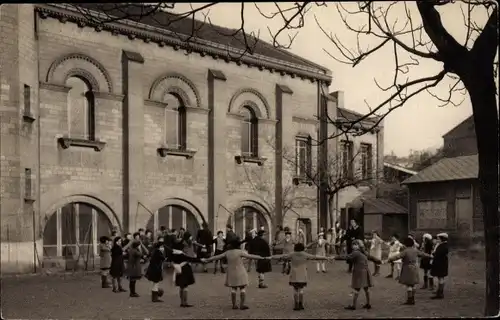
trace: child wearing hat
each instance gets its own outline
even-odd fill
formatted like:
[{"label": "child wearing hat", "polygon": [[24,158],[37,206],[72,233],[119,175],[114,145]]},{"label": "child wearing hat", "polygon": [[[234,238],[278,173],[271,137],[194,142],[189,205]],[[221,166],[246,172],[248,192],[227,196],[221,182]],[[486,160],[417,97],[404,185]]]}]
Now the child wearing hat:
[{"label": "child wearing hat", "polygon": [[163,281],[163,266],[166,256],[164,241],[162,236],[159,236],[157,242],[153,244],[150,261],[147,270],[144,277],[153,283],[151,292],[152,302],[163,302],[159,298],[163,295],[164,291],[159,287],[160,282]]},{"label": "child wearing hat", "polygon": [[[370,247],[370,255],[380,260],[382,259],[382,246],[384,242],[380,237],[377,231],[373,229],[372,234],[372,238],[369,243]],[[374,271],[372,275],[377,277],[380,273],[380,264],[376,263],[374,263]]]},{"label": "child wearing hat", "polygon": [[[247,310],[249,307],[245,304],[246,296],[246,288],[248,285],[248,274],[244,264],[243,259],[251,259],[259,261],[263,259],[261,256],[250,254],[240,248],[242,242],[237,238],[233,238],[229,243],[228,241],[226,248],[227,250],[219,254],[207,259],[200,259],[204,263],[225,259],[227,260],[226,276],[225,285],[231,289],[231,300],[233,309]],[[237,295],[238,289],[240,294],[240,303],[238,307],[237,303]]]},{"label": "child wearing hat", "polygon": [[111,249],[111,258],[110,273],[112,280],[113,292],[117,293],[120,292],[127,292],[122,286],[121,280],[124,274],[125,267],[124,266],[124,249],[122,246],[122,238],[118,236],[113,239],[113,245]]},{"label": "child wearing hat", "polygon": [[[271,256],[271,252],[270,247],[268,241],[264,238],[265,232],[263,229],[258,231],[257,236],[252,240],[250,244],[252,249],[252,253],[259,256],[263,257],[267,257]],[[271,261],[268,259],[264,260],[258,260],[257,263],[256,270],[258,274],[258,288],[263,289],[268,287],[264,282],[265,273],[272,272],[272,268]]]},{"label": "child wearing hat", "polygon": [[[292,238],[292,233],[288,230],[286,231],[285,232],[285,237],[283,250],[283,254],[290,254],[294,252],[294,248],[295,244]],[[290,274],[291,268],[291,263],[290,259],[282,259],[283,262],[282,267],[282,273],[287,275]]]},{"label": "child wearing hat", "polygon": [[418,257],[422,257],[431,258],[432,256],[423,252],[422,252],[415,248],[414,241],[411,237],[407,237],[403,243],[405,247],[400,253],[389,258],[388,261],[391,262],[397,260],[402,260],[402,264],[401,273],[399,279],[399,283],[405,285],[407,290],[407,299],[405,305],[415,305],[415,287],[419,282],[419,275],[417,263],[418,263]]},{"label": "child wearing hat", "polygon": [[140,249],[141,242],[135,240],[131,240],[128,245],[130,244],[130,247],[128,249],[128,256],[126,273],[129,280],[129,288],[130,294],[129,292],[130,297],[139,297],[136,291],[136,282],[142,278],[142,271],[141,262],[143,254]]},{"label": "child wearing hat", "polygon": [[[423,276],[424,283],[421,289],[425,289],[429,288],[433,290],[434,285],[432,277],[429,277],[429,273],[431,268],[431,259],[423,256],[420,260],[420,267],[423,271],[424,275]],[[434,245],[432,235],[425,233],[422,238],[422,248],[424,253],[431,255],[433,251]]]},{"label": "child wearing hat", "polygon": [[101,271],[101,288],[110,288],[108,280],[109,271],[111,266],[111,244],[110,246],[111,239],[106,236],[101,236],[99,240],[100,244],[99,245],[100,267]]},{"label": "child wearing hat", "polygon": [[290,286],[292,286],[294,290],[294,310],[304,310],[303,299],[303,290],[307,285],[307,262],[310,260],[324,261],[334,258],[328,258],[324,255],[312,255],[304,251],[305,247],[302,243],[294,244],[294,250],[293,252],[280,255],[273,255],[267,259],[277,259],[290,261],[291,267],[289,282]]},{"label": "child wearing hat", "polygon": [[432,254],[433,255],[430,273],[432,277],[438,278],[438,288],[436,294],[431,299],[444,299],[444,291],[445,279],[448,275],[448,255],[449,251],[448,244],[448,234],[444,233],[437,234],[437,244]]},{"label": "child wearing hat", "polygon": [[[318,240],[314,242],[307,246],[308,247],[315,245],[316,249],[315,250],[316,256],[322,257],[326,257],[326,241],[325,237],[324,232],[320,232],[318,235]],[[322,260],[324,259],[319,259],[316,263],[316,267],[317,273],[321,272],[326,273],[326,268],[325,261]]]},{"label": "child wearing hat", "polygon": [[354,240],[352,243],[352,253],[346,256],[336,256],[335,260],[346,260],[352,264],[352,275],[351,286],[353,290],[353,297],[352,304],[345,307],[346,310],[355,310],[357,301],[359,295],[359,291],[363,289],[365,294],[366,302],[363,308],[367,309],[371,309],[369,290],[370,287],[373,287],[373,283],[368,265],[368,261],[372,261],[379,264],[382,262],[376,258],[366,254],[364,250],[364,244],[362,240]]},{"label": "child wearing hat", "polygon": [[[399,238],[398,234],[393,234],[391,238],[391,241],[388,243],[389,247],[389,253],[388,257],[390,258],[398,255],[400,252],[403,246],[399,240]],[[393,278],[395,274],[396,281],[397,279],[398,281],[400,273],[401,269],[401,259],[396,259],[398,260],[391,261],[391,270],[390,274],[385,278]]]},{"label": "child wearing hat", "polygon": [[[188,303],[188,290],[187,288],[195,283],[194,273],[190,263],[202,263],[201,259],[187,255],[185,252],[185,246],[189,244],[184,241],[179,241],[173,244],[173,249],[171,255],[171,259],[173,266],[174,270],[173,277],[175,284],[179,288],[180,306],[184,308],[191,307],[192,305]],[[184,233],[182,237],[185,237]]]}]

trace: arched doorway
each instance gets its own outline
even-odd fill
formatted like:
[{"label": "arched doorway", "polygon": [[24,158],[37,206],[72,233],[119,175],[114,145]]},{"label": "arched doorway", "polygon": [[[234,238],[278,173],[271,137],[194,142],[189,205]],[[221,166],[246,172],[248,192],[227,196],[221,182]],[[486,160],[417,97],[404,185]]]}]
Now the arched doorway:
[{"label": "arched doorway", "polygon": [[98,244],[100,236],[108,236],[111,234],[112,224],[108,217],[99,209],[87,203],[81,202],[72,202],[56,210],[47,221],[44,229],[43,238],[43,257],[79,256],[81,257],[96,256],[99,254],[98,249]]},{"label": "arched doorway", "polygon": [[253,229],[260,229],[263,225],[268,235],[270,241],[271,237],[271,233],[270,226],[267,220],[262,212],[253,207],[249,206],[244,206],[236,210],[234,214],[230,216],[228,220],[228,224],[232,225],[235,232],[240,238],[244,238],[247,232]]},{"label": "arched doorway", "polygon": [[178,230],[182,227],[191,233],[195,237],[197,232],[200,228],[200,224],[195,214],[188,209],[183,206],[179,205],[166,205],[154,213],[154,215],[150,217],[146,227],[150,230],[156,235],[161,226],[163,226],[168,229],[174,229]]}]

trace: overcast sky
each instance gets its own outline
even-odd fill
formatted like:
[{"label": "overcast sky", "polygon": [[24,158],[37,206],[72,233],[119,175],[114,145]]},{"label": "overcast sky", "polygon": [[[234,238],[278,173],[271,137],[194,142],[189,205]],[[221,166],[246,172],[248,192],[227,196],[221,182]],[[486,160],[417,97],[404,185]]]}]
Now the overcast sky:
[{"label": "overcast sky", "polygon": [[[327,50],[336,56],[340,57],[334,46],[318,27],[314,17],[316,16],[323,29],[338,35],[344,45],[349,48],[356,48],[356,35],[348,30],[339,17],[335,3],[328,3],[328,7],[315,7],[306,15],[304,27],[300,30],[291,47],[291,51],[296,54],[329,68],[333,74],[333,82],[329,91],[343,90],[345,97],[345,107],[363,113],[369,110],[364,102],[365,98],[370,106],[376,106],[388,96],[374,84],[374,76],[381,85],[388,85],[392,82],[394,62],[391,45],[354,68],[336,61],[329,56],[323,49]],[[385,120],[385,153],[388,154],[392,151],[401,156],[407,155],[411,149],[416,150],[439,147],[442,143],[442,135],[473,113],[468,96],[460,106],[449,105],[445,107],[438,107],[441,103],[425,92],[411,100],[403,107],[392,112]],[[253,3],[245,3],[245,32],[260,32],[260,38],[267,41],[271,39],[267,26],[274,32],[283,26],[283,21],[278,15],[273,19],[267,19],[260,14]],[[222,3],[210,8],[209,16],[212,23],[236,29],[241,26],[240,9],[241,3]],[[457,5],[446,5],[440,9],[443,21],[449,32],[462,44],[466,31],[460,9]],[[434,75],[440,71],[440,65],[433,62],[420,60],[420,65],[409,73],[411,79]],[[267,14],[277,11],[274,3],[258,3],[260,10]],[[400,16],[399,20],[404,21],[404,2],[393,7],[393,17]],[[433,92],[445,98],[450,83],[445,83]],[[376,38],[370,37],[362,40],[362,46],[374,47],[378,43]],[[414,18],[420,20],[415,2],[407,2]],[[487,18],[486,13],[481,13],[474,18],[483,26]],[[189,10],[189,4],[176,4],[176,11]],[[356,26],[364,21],[353,16],[348,19]],[[458,95],[455,101],[461,101],[463,97]],[[286,33],[282,39],[284,43],[288,38]],[[284,8],[291,4],[279,4]],[[196,19],[204,19],[201,14]],[[203,4],[194,4],[195,8]]]}]

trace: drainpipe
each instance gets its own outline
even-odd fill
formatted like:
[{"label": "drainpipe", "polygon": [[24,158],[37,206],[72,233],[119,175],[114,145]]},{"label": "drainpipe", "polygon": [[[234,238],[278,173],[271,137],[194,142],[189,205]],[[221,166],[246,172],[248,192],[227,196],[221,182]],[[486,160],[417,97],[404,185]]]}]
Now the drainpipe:
[{"label": "drainpipe", "polygon": [[[40,86],[38,82],[37,87],[37,100],[38,104],[37,117],[37,149],[38,164],[37,177],[37,200],[38,217],[38,228],[41,228],[41,194],[41,123],[40,100]],[[39,34],[38,36],[39,22],[38,13],[34,11],[34,33],[37,58],[37,82],[40,77],[40,61],[39,59],[40,55]],[[39,260],[35,236],[41,235],[39,229],[35,234],[36,223],[35,214],[33,211],[33,222],[34,250],[34,259],[36,259],[34,262],[34,269],[36,273],[36,265]]]}]

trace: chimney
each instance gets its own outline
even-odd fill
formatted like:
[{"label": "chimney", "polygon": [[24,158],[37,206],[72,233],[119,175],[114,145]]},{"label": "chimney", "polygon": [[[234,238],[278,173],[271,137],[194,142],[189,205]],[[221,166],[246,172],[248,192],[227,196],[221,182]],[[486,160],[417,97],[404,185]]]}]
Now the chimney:
[{"label": "chimney", "polygon": [[337,99],[337,107],[342,108],[344,108],[344,92],[342,91],[336,91],[331,94]]}]

